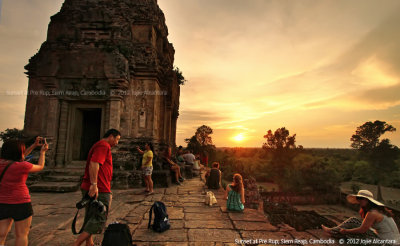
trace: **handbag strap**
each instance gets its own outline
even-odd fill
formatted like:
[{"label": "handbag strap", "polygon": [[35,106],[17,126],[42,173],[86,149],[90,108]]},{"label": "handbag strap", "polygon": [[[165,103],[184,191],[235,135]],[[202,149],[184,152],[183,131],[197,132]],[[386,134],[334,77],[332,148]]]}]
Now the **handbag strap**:
[{"label": "handbag strap", "polygon": [[76,213],[71,226],[72,232],[74,235],[79,234],[81,234],[85,225],[83,223],[82,227],[78,233],[76,231],[76,225],[77,217],[79,212],[79,208]]},{"label": "handbag strap", "polygon": [[89,207],[87,211],[86,212],[85,216],[84,221],[80,230],[79,231],[78,233],[76,230],[76,224],[78,216],[80,209],[78,209],[76,213],[72,223],[71,226],[72,233],[75,235],[80,234],[82,233],[87,222],[87,217],[86,219],[87,213],[89,213],[90,208],[90,204]]},{"label": "handbag strap", "polygon": [[5,173],[10,166],[14,163],[16,162],[10,162],[4,169],[1,174],[0,177],[0,182],[1,184],[1,180],[2,180]]}]

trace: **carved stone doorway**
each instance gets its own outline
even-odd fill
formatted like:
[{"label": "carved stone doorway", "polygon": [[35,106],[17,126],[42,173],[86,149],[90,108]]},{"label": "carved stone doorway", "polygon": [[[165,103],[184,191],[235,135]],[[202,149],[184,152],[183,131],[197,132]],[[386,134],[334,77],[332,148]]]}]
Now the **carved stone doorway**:
[{"label": "carved stone doorway", "polygon": [[87,156],[92,145],[100,139],[101,119],[101,109],[78,109],[76,113],[80,116],[76,124],[76,140],[80,140],[77,144],[73,146],[72,154],[73,156],[73,161],[80,160],[86,160]]},{"label": "carved stone doorway", "polygon": [[71,117],[69,121],[70,125],[68,135],[68,143],[67,158],[66,165],[81,165],[87,158],[89,151],[93,144],[101,139],[103,131],[104,113],[104,107],[101,105],[80,105],[79,104],[71,106]]}]

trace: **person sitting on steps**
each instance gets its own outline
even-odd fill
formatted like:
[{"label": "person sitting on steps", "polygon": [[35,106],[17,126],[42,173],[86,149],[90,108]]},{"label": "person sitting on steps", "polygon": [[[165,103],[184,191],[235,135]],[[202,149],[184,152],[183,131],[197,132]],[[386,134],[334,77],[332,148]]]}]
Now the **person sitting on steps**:
[{"label": "person sitting on steps", "polygon": [[[396,245],[400,245],[400,236],[398,228],[393,218],[393,213],[382,203],[374,199],[372,193],[367,190],[360,190],[357,195],[347,195],[347,201],[352,204],[359,204],[360,208],[359,212],[363,220],[362,221],[354,217],[349,218],[341,224],[333,228],[329,228],[321,224],[322,229],[331,236],[340,237],[344,237],[348,236],[350,238],[374,239],[378,238],[382,240],[396,240]],[[375,229],[376,233],[371,230],[371,228]]]},{"label": "person sitting on steps", "polygon": [[211,169],[207,171],[207,172],[205,175],[206,182],[206,186],[210,189],[219,189],[221,186],[221,182],[222,174],[220,170],[219,169],[219,164],[218,162],[214,162]]},{"label": "person sitting on steps", "polygon": [[195,157],[196,158],[194,162],[193,169],[193,170],[200,171],[204,170],[204,165],[201,164],[200,158],[200,154],[196,154]]},{"label": "person sitting on steps", "polygon": [[172,148],[168,147],[165,149],[164,156],[163,156],[165,160],[169,165],[172,172],[173,171],[175,174],[175,184],[180,185],[182,184],[179,182],[183,182],[185,179],[182,177],[180,169],[180,166],[171,160],[171,149]]},{"label": "person sitting on steps", "polygon": [[183,157],[185,161],[186,165],[191,165],[193,168],[194,164],[194,163],[196,159],[195,157],[190,150],[186,150],[185,153],[184,155],[183,153]]},{"label": "person sitting on steps", "polygon": [[181,146],[179,146],[176,153],[175,158],[178,165],[183,166],[185,163],[185,159],[183,157],[184,152],[183,151],[183,147]]},{"label": "person sitting on steps", "polygon": [[225,198],[227,201],[227,210],[230,211],[236,211],[241,212],[244,210],[245,198],[243,180],[241,175],[237,173],[233,175],[233,183],[227,186],[226,189],[225,194]]}]

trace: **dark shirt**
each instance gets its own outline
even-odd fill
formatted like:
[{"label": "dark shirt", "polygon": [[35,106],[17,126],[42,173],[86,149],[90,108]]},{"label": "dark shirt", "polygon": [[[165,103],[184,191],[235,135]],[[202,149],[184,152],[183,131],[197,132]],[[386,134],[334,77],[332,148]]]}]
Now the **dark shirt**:
[{"label": "dark shirt", "polygon": [[210,172],[210,174],[208,178],[207,179],[206,185],[211,189],[219,189],[220,187],[220,177],[221,173],[219,169],[215,168],[212,168]]}]

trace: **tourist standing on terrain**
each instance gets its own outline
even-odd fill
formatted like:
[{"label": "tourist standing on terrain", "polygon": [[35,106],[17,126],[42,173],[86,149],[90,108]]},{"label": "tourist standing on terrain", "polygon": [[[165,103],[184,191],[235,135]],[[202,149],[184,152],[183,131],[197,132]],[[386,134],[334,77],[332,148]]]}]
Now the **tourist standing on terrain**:
[{"label": "tourist standing on terrain", "polygon": [[[5,242],[7,235],[11,228],[13,221],[15,222],[15,245],[20,246],[24,246],[28,245],[28,237],[32,220],[33,211],[29,191],[26,185],[26,181],[29,173],[38,172],[43,170],[45,162],[45,154],[48,149],[48,145],[45,138],[37,137],[33,145],[26,149],[24,142],[17,140],[11,140],[4,142],[1,150],[0,169],[0,245],[5,245]],[[23,160],[32,150],[40,145],[41,147],[38,164],[35,165]]]},{"label": "tourist standing on terrain", "polygon": [[86,164],[85,172],[81,187],[83,198],[87,195],[102,203],[106,208],[106,212],[101,214],[89,213],[88,206],[85,211],[85,218],[83,232],[79,235],[74,244],[74,246],[78,246],[85,242],[87,246],[93,246],[94,244],[92,234],[99,234],[103,231],[111,205],[112,196],[111,189],[111,184],[113,168],[111,148],[117,145],[122,134],[116,129],[109,129],[104,135],[102,139],[93,145],[89,152]]},{"label": "tourist standing on terrain", "polygon": [[227,186],[226,188],[225,195],[225,199],[227,199],[227,210],[232,211],[243,211],[244,209],[245,197],[244,192],[244,188],[242,176],[239,174],[234,174],[233,177],[233,183]]},{"label": "tourist standing on terrain", "polygon": [[[348,219],[338,226],[333,228],[329,228],[323,225],[322,224],[322,229],[329,234],[333,236],[342,237],[355,238],[375,239],[386,240],[393,240],[390,242],[386,242],[387,245],[400,245],[400,236],[399,231],[393,217],[393,213],[382,203],[374,199],[372,193],[367,190],[360,190],[357,195],[347,195],[347,201],[352,204],[359,204],[360,208],[359,212],[363,221],[353,217]],[[377,234],[375,234],[370,228],[374,228]],[[382,245],[386,243],[376,243]]]},{"label": "tourist standing on terrain", "polygon": [[205,175],[206,180],[206,184],[209,189],[219,189],[221,185],[221,181],[222,175],[221,171],[219,169],[219,164],[218,162],[214,162],[211,169],[207,171],[207,172]]},{"label": "tourist standing on terrain", "polygon": [[146,190],[145,191],[148,195],[152,195],[154,193],[153,188],[153,182],[151,177],[153,169],[152,160],[153,162],[153,147],[152,143],[146,143],[145,146],[145,151],[142,151],[138,146],[137,148],[138,152],[143,155],[142,161],[142,165],[141,167],[143,174],[146,186]]}]

